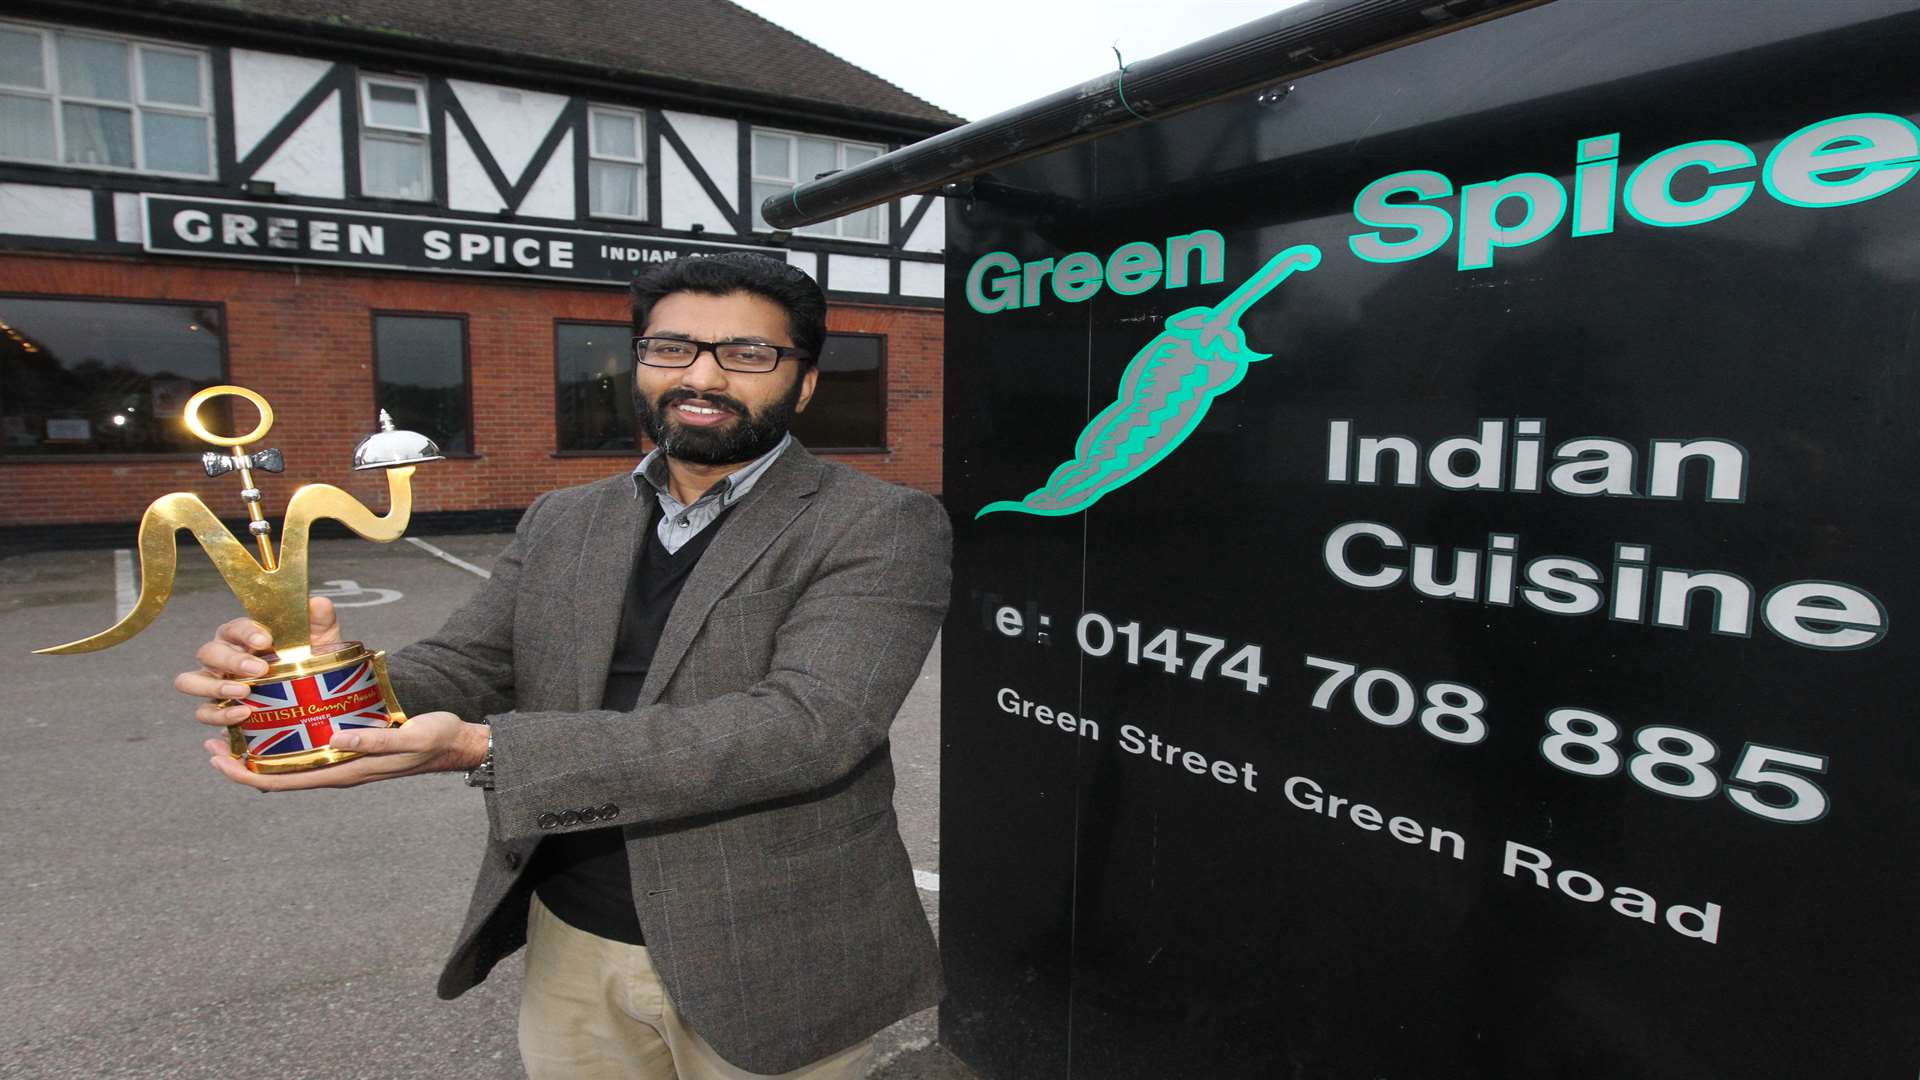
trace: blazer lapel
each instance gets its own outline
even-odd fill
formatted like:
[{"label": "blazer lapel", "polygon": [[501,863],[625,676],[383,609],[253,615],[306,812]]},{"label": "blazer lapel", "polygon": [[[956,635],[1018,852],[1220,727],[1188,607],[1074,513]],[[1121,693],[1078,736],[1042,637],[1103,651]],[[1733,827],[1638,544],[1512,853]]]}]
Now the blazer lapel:
[{"label": "blazer lapel", "polygon": [[639,707],[656,703],[718,599],[757,561],[806,506],[806,499],[817,491],[822,464],[795,441],[771,466],[742,501],[730,510],[717,527],[721,529],[688,578],[670,614],[639,697]]},{"label": "blazer lapel", "polygon": [[630,478],[609,486],[593,504],[584,533],[575,583],[568,593],[574,597],[578,672],[578,709],[596,709],[601,705],[623,608],[627,583],[634,566],[640,539],[651,523],[654,498],[644,486],[637,497]]}]

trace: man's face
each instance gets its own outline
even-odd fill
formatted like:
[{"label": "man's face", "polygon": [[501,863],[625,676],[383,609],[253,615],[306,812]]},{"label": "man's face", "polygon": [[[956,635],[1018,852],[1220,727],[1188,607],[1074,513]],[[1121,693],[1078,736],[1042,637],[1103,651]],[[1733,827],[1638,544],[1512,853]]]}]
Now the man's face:
[{"label": "man's face", "polygon": [[[639,420],[643,431],[672,458],[704,466],[746,463],[772,449],[786,433],[793,416],[807,407],[817,380],[817,369],[794,360],[781,361],[772,372],[746,373],[724,370],[710,351],[702,350],[690,367],[674,369],[635,364]],[[774,302],[753,294],[738,292],[720,296],[679,291],[657,301],[641,334],[651,337],[675,337],[714,342],[747,341],[793,347],[785,311]]]}]

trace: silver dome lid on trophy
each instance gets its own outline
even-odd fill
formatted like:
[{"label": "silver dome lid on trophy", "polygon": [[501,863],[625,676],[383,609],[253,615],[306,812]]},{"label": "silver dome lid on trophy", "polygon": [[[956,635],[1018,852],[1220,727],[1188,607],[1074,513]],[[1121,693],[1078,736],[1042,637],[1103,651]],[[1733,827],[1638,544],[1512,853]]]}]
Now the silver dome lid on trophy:
[{"label": "silver dome lid on trophy", "polygon": [[353,451],[352,468],[357,471],[379,468],[389,468],[445,459],[436,443],[425,436],[415,432],[395,428],[393,421],[387,411],[383,409],[378,413],[381,430],[362,438]]}]

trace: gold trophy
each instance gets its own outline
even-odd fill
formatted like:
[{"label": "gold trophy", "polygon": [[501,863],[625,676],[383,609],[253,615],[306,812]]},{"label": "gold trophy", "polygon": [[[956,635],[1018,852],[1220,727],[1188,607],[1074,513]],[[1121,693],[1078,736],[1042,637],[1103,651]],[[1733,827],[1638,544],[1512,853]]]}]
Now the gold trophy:
[{"label": "gold trophy", "polygon": [[[331,747],[333,735],[342,729],[396,727],[407,720],[392,691],[383,652],[370,652],[358,641],[315,647],[310,640],[308,600],[309,534],[314,521],[331,517],[369,541],[390,542],[401,537],[412,513],[411,480],[415,464],[443,459],[435,443],[421,435],[395,429],[384,409],[379,415],[381,430],[362,439],[353,452],[354,470],[387,469],[390,510],[381,517],[344,490],[328,484],[307,484],[295,491],[288,503],[278,555],[253,472],[282,472],[282,453],[270,448],[246,452],[273,426],[273,411],[262,395],[240,386],[222,385],[205,388],[187,400],[183,423],[199,439],[227,450],[202,454],[208,476],[238,473],[258,560],[196,495],[180,491],[157,498],[145,511],[139,528],[140,592],[134,608],[114,626],[98,634],[37,652],[60,655],[102,650],[124,642],[151,625],[171,596],[176,572],[176,531],[190,529],[249,615],[272,633],[274,652],[266,655],[267,673],[244,681],[251,689],[242,703],[254,708],[250,718],[227,729],[232,755],[255,773],[283,773],[319,768],[361,756]],[[207,401],[228,396],[243,398],[259,411],[258,425],[244,436],[222,436],[211,431],[198,415]]]}]

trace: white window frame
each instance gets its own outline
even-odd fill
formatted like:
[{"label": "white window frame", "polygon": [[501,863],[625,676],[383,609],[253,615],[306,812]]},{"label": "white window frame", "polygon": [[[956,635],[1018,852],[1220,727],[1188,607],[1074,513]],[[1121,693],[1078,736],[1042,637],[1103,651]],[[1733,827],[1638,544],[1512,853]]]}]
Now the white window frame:
[{"label": "white window frame", "polygon": [[[587,215],[591,217],[632,221],[646,221],[650,219],[646,154],[647,134],[645,115],[637,110],[609,106],[591,105],[588,110],[587,124],[589,185]],[[590,179],[593,161],[637,166],[635,204],[639,209],[638,215],[627,215],[593,210],[592,205],[593,190]],[[635,152],[632,158],[601,151],[597,143],[595,117],[600,115],[628,118],[633,124],[635,135]]]},{"label": "white window frame", "polygon": [[[76,29],[58,25],[27,23],[10,20],[0,21],[0,29],[35,34],[40,42],[44,86],[36,87],[0,83],[0,93],[49,101],[54,142],[52,158],[36,158],[0,155],[0,160],[25,162],[72,169],[205,180],[216,180],[218,173],[210,55],[208,50],[166,41]],[[56,39],[61,36],[105,41],[127,46],[129,99],[122,102],[63,93],[61,86]],[[67,103],[125,110],[131,114],[131,137],[134,163],[131,167],[67,161],[63,105]],[[148,168],[142,163],[145,155],[143,116],[150,113],[205,119],[207,172],[198,173]],[[195,57],[198,62],[201,106],[148,102],[145,95],[144,57],[148,50]]]},{"label": "white window frame", "polygon": [[[852,148],[873,151],[877,156],[886,152],[885,146],[810,133],[759,127],[755,126],[750,133],[753,141],[763,136],[783,139],[787,147],[786,175],[772,175],[761,172],[757,154],[757,140],[749,143],[750,192],[752,184],[783,185],[790,191],[801,183],[812,181],[813,177],[798,177],[797,147],[800,137],[835,143],[835,169],[847,169],[847,149]],[[819,224],[832,226],[831,233],[813,225],[795,232],[801,235],[838,238],[851,242],[884,245],[888,239],[888,215],[883,211],[878,214],[878,237],[844,235],[842,231],[843,218],[835,218]],[[759,205],[761,200],[756,197],[753,201],[753,229],[762,232],[771,231],[771,227],[760,217]]]},{"label": "white window frame", "polygon": [[[361,74],[358,81],[360,160],[360,188],[362,197],[394,199],[415,202],[430,202],[435,198],[431,140],[431,117],[425,80],[398,76]],[[423,194],[418,197],[369,191],[367,181],[365,144],[370,140],[418,144],[424,151]],[[377,123],[372,120],[371,90],[375,85],[407,89],[415,94],[419,127]]]}]

